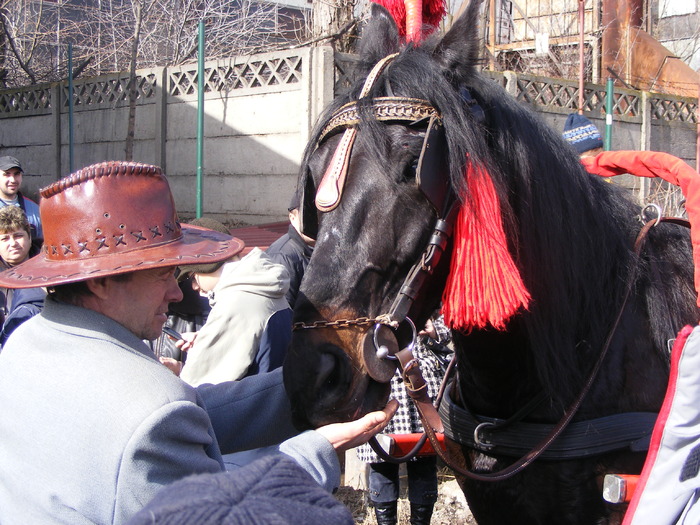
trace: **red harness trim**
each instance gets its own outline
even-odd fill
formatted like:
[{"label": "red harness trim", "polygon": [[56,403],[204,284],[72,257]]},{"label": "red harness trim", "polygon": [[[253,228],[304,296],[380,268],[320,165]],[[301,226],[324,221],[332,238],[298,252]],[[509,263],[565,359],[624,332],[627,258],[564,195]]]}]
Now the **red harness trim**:
[{"label": "red harness trim", "polygon": [[690,221],[695,228],[691,228],[691,238],[695,271],[694,278],[696,291],[698,292],[698,306],[700,306],[700,175],[690,166],[682,160],[668,153],[651,151],[630,151],[620,150],[603,152],[594,157],[583,157],[581,162],[588,172],[603,177],[610,177],[623,174],[630,174],[641,177],[653,178],[658,177],[680,187],[686,199],[685,207]]}]

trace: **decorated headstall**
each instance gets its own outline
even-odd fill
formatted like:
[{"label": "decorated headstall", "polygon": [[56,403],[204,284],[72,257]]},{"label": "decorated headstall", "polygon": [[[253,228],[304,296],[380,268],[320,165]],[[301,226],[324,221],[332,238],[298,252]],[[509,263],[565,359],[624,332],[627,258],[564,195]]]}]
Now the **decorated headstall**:
[{"label": "decorated headstall", "polygon": [[[342,130],[343,134],[324,174],[317,187],[308,173],[302,183],[301,215],[303,234],[315,239],[318,232],[318,214],[332,211],[339,205],[342,198],[353,146],[358,132],[358,126],[362,120],[362,112],[359,101],[367,96],[381,73],[397,55],[393,54],[386,57],[376,64],[365,81],[358,100],[344,105],[335,112],[319,135],[317,147],[321,145],[326,139]],[[450,189],[445,159],[446,143],[440,113],[426,100],[404,97],[378,97],[373,99],[369,109],[373,118],[378,121],[404,123],[412,126],[427,120],[427,127],[424,140],[417,164],[415,180],[417,187],[421,190],[438,214],[443,213]]]}]

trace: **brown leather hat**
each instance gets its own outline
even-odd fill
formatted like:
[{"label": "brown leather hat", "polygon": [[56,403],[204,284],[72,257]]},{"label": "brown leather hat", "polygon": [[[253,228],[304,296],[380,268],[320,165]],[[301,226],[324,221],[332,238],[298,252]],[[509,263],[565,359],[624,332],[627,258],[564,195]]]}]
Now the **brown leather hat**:
[{"label": "brown leather hat", "polygon": [[41,190],[40,212],[44,235],[42,253],[18,265],[0,273],[0,285],[14,288],[45,287],[148,269],[193,264],[206,264],[228,259],[240,252],[245,245],[241,240],[221,233],[195,226],[179,224],[173,198],[166,178],[159,167],[139,163],[112,161],[86,167],[60,180]]}]

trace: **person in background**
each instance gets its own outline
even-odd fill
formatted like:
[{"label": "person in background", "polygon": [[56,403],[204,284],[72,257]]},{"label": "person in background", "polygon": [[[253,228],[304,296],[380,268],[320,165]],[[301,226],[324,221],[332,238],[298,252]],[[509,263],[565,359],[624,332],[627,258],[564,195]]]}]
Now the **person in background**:
[{"label": "person in background", "polygon": [[580,157],[593,157],[604,150],[604,145],[603,140],[595,125],[586,117],[577,113],[573,113],[568,116],[564,127],[563,136],[565,140],[575,148]]},{"label": "person in background", "polygon": [[31,226],[31,238],[38,241],[43,240],[43,234],[39,210],[39,206],[33,201],[23,196],[20,190],[22,184],[23,174],[23,170],[21,164],[16,158],[9,156],[0,157],[0,207],[11,206],[17,206],[22,209],[26,215]]},{"label": "person in background", "polygon": [[[365,444],[357,449],[358,457],[363,461],[369,463],[369,497],[374,507],[377,525],[396,525],[400,484],[398,463],[383,462],[369,445]],[[453,355],[453,349],[447,345],[451,340],[451,331],[445,326],[441,315],[428,320],[424,329],[420,333],[413,351],[415,357],[420,363],[421,372],[426,382],[429,396],[435,401],[447,367]],[[429,525],[438,493],[438,489],[436,455],[416,457],[406,463],[411,525]],[[391,381],[391,397],[399,402],[399,408],[383,432],[387,434],[402,434],[423,433],[423,428],[419,413],[407,394],[401,371],[398,369]]]},{"label": "person in background", "polygon": [[[207,297],[200,295],[193,287],[193,280],[191,275],[183,276],[177,275],[179,287],[183,295],[183,299],[176,303],[170,303],[168,310],[168,317],[164,325],[179,334],[199,331],[204,325],[211,309]],[[167,366],[172,367],[173,371],[178,374],[187,357],[187,353],[181,351],[177,344],[181,339],[163,333],[156,340],[149,342],[155,355]]]},{"label": "person in background", "polygon": [[[192,276],[194,289],[209,298],[211,309],[206,322],[198,332],[183,334],[184,341],[178,345],[188,356],[179,376],[194,387],[202,384],[236,380],[246,376],[273,370],[281,366],[291,339],[292,313],[284,297],[289,285],[289,276],[284,266],[273,263],[267,255],[257,247],[243,257],[235,256],[227,260],[214,263],[179,267],[181,277]],[[189,223],[229,235],[229,228],[217,221],[206,216]]]},{"label": "person in background", "polygon": [[26,215],[21,208],[12,206],[0,207],[0,258],[3,268],[9,268],[19,264],[28,258],[38,254],[40,250],[40,243],[34,241],[31,235],[31,226]]},{"label": "person in background", "polygon": [[243,249],[243,242],[211,230],[180,224],[166,177],[157,166],[128,162],[106,162],[84,168],[42,190],[41,212],[45,234],[45,256],[33,258],[0,273],[0,285],[22,288],[42,285],[50,289],[43,311],[17,328],[0,354],[0,458],[0,523],[124,524],[165,487],[189,475],[224,472],[222,454],[278,444],[277,454],[285,454],[329,492],[340,484],[340,467],[337,452],[359,445],[384,427],[397,407],[394,402],[353,422],[328,425],[299,434],[292,424],[290,403],[284,387],[281,369],[225,383],[192,388],[162,365],[145,342],[155,339],[163,328],[169,303],[181,301],[182,295],[175,277],[175,268],[183,263],[206,264],[230,259]]},{"label": "person in background", "polygon": [[[0,207],[0,261],[5,269],[16,266],[39,252],[40,246],[31,240],[31,227],[24,212],[19,207],[13,206]],[[2,303],[0,307],[2,330],[0,334],[0,345],[4,344],[12,331],[20,324],[39,312],[43,306],[45,292],[42,287],[15,290],[9,287],[0,289]]]},{"label": "person in background", "polygon": [[314,240],[301,233],[299,209],[299,192],[297,191],[293,196],[288,208],[290,225],[287,233],[270,245],[266,251],[272,260],[286,267],[290,277],[290,285],[286,297],[291,309],[293,310],[304,273],[313,252]]}]

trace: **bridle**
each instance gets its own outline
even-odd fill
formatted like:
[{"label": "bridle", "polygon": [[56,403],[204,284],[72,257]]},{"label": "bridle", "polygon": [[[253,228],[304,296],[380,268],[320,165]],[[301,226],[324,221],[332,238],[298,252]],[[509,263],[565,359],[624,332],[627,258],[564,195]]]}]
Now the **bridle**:
[{"label": "bridle", "polygon": [[[389,311],[375,318],[343,319],[310,323],[295,323],[294,330],[374,325],[373,329],[366,331],[363,342],[363,358],[368,375],[378,382],[388,383],[394,375],[397,365],[401,366],[408,392],[417,405],[423,405],[430,425],[442,433],[440,417],[431,401],[417,361],[411,353],[418,334],[411,318],[415,299],[431,280],[447,248],[458,209],[457,199],[451,188],[445,160],[446,140],[440,112],[426,100],[403,97],[377,97],[372,99],[371,104],[363,105],[359,102],[367,96],[383,70],[397,57],[396,53],[379,61],[370,72],[356,101],[344,105],[333,114],[319,135],[318,146],[329,136],[341,130],[343,134],[318,187],[314,193],[314,208],[324,214],[336,208],[341,199],[353,146],[364,111],[369,111],[375,120],[385,122],[398,122],[412,125],[427,120],[427,128],[416,168],[415,183],[436,213],[433,232],[419,258],[408,273]],[[305,219],[309,218],[310,199],[306,192],[309,186],[306,180],[302,187],[302,229],[306,235],[315,236],[307,227]]]}]

